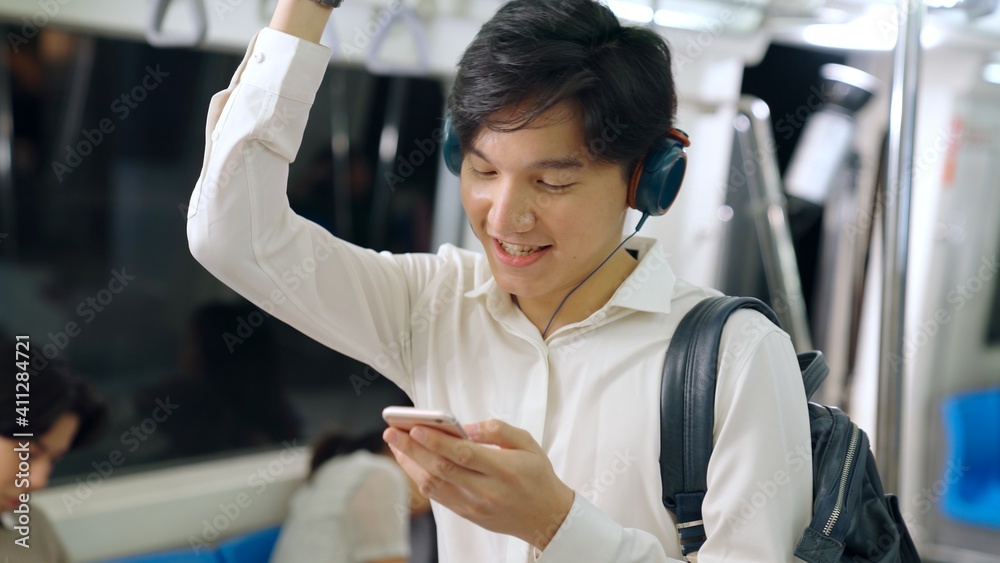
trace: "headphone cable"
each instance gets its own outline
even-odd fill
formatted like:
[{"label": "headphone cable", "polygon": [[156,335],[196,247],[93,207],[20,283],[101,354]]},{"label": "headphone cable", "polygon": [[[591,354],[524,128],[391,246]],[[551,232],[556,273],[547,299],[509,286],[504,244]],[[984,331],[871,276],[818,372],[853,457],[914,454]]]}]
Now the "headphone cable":
[{"label": "headphone cable", "polygon": [[542,338],[544,339],[556,316],[572,294],[598,271],[620,249],[632,238],[637,234],[649,216],[649,213],[643,213],[642,217],[635,228],[634,232],[627,237],[586,277],[573,288],[564,298],[550,318],[545,328],[542,333]]}]

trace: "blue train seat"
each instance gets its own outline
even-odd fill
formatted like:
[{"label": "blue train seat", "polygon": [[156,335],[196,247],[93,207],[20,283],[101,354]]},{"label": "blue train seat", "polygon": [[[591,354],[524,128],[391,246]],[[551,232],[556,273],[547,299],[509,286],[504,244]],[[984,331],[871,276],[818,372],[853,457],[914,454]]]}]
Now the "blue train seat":
[{"label": "blue train seat", "polygon": [[191,549],[182,549],[165,552],[139,555],[106,562],[107,563],[268,563],[280,532],[280,527],[276,526],[230,538],[219,543],[214,550],[196,552]]},{"label": "blue train seat", "polygon": [[969,524],[1000,528],[1000,388],[955,395],[944,401],[943,410],[947,449],[943,491],[941,504],[943,512],[952,519]]},{"label": "blue train seat", "polygon": [[268,563],[280,532],[280,527],[273,527],[226,540],[219,545],[216,551],[219,557],[220,563]]},{"label": "blue train seat", "polygon": [[181,549],[161,553],[145,554],[108,561],[105,563],[221,563],[219,557],[214,551],[208,552],[204,551],[196,553],[191,549]]}]

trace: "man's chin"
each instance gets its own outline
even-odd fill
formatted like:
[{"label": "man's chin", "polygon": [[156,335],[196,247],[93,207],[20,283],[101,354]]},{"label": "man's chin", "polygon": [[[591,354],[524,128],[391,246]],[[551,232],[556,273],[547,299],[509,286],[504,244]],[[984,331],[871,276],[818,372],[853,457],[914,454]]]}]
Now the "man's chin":
[{"label": "man's chin", "polygon": [[521,279],[517,279],[502,273],[498,276],[494,269],[494,277],[498,287],[505,292],[521,299],[529,299],[536,296],[540,293],[536,284],[531,281]]}]

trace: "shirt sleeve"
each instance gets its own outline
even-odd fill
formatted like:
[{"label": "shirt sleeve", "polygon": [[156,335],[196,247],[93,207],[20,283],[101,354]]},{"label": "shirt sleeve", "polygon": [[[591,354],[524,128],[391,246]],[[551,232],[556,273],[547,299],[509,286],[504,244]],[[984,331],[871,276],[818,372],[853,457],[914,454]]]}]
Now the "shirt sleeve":
[{"label": "shirt sleeve", "polygon": [[[741,333],[759,332],[728,340],[732,344],[721,349],[720,374],[732,369],[735,377],[721,378],[716,397],[715,445],[708,469],[703,515],[707,539],[697,556],[698,563],[737,561],[748,563],[779,563],[800,561],[793,555],[797,542],[810,519],[812,502],[812,458],[807,402],[796,357],[787,334],[764,327],[771,324],[758,314],[740,310],[730,321]],[[539,563],[568,563],[582,560],[611,563],[652,563],[684,561],[668,557],[658,539],[646,531],[623,527],[577,494],[571,511],[543,553],[534,552]],[[747,354],[745,348],[756,341],[756,347]]]},{"label": "shirt sleeve", "polygon": [[553,538],[541,553],[533,547],[534,559],[540,563],[567,563],[583,561],[606,563],[651,563],[684,562],[667,556],[661,543],[654,535],[642,530],[623,527],[584,498],[581,494],[577,493],[568,515]]},{"label": "shirt sleeve", "polygon": [[187,233],[191,254],[214,276],[259,307],[317,341],[374,367],[412,396],[409,329],[410,306],[419,296],[418,280],[426,280],[435,263],[435,255],[395,255],[363,249],[339,239],[320,226],[294,213],[287,199],[288,167],[298,153],[310,110],[329,61],[330,49],[266,27],[256,35],[228,88],[212,97],[207,120],[205,162],[189,203]]},{"label": "shirt sleeve", "polygon": [[393,558],[406,558],[410,555],[409,536],[410,516],[408,498],[409,490],[402,470],[392,472],[385,469],[372,470],[348,502],[347,512],[355,543],[354,560],[369,561]]}]

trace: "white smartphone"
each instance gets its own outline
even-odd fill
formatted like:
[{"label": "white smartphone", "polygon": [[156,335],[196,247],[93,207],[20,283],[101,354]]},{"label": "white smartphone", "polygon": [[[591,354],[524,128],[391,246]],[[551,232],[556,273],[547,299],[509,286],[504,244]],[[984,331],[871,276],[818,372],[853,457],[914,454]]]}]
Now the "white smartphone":
[{"label": "white smartphone", "polygon": [[459,438],[472,440],[453,414],[447,411],[419,409],[411,407],[390,406],[384,409],[382,414],[383,418],[390,426],[407,432],[415,426],[419,425],[428,427],[445,432]]}]

